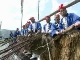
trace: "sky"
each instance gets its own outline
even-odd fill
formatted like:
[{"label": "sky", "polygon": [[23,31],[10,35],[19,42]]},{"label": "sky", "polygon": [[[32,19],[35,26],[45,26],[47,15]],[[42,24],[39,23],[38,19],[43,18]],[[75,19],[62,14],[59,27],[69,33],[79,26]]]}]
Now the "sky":
[{"label": "sky", "polygon": [[[1,29],[5,29],[14,30],[17,28],[19,28],[20,30],[21,26],[21,4],[20,6],[21,0],[0,0],[0,21],[2,21],[2,24]],[[65,5],[71,1],[73,0],[40,0],[40,19],[47,15],[48,15],[58,9],[58,6],[63,3]],[[38,0],[24,0],[23,11],[23,17],[22,24],[24,24],[28,21],[30,17],[35,17],[36,21],[38,21],[38,12],[37,14],[38,10],[38,2],[37,4]],[[79,13],[80,10],[79,5],[80,7],[80,3],[79,3],[75,4],[75,5],[68,8],[67,7],[68,12],[73,13],[74,13],[80,16],[80,11]],[[53,15],[51,18],[51,22],[55,22],[54,21],[53,17],[54,19]],[[42,21],[41,24],[43,25],[47,22],[44,21]]]}]

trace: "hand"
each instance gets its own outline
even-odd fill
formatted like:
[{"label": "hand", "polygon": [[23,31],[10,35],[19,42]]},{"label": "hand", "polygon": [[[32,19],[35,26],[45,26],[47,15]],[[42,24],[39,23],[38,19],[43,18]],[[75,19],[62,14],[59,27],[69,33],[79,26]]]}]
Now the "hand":
[{"label": "hand", "polygon": [[35,33],[37,36],[38,33],[39,32]]},{"label": "hand", "polygon": [[64,30],[60,30],[62,31],[58,33],[61,34],[62,34],[66,32],[67,31],[63,29]]},{"label": "hand", "polygon": [[59,35],[64,34],[62,32],[58,32],[57,35]]},{"label": "hand", "polygon": [[28,34],[28,37],[32,36],[30,35],[32,34]]},{"label": "hand", "polygon": [[42,31],[38,30],[37,33],[34,34],[37,34],[41,32]]},{"label": "hand", "polygon": [[42,30],[38,30],[37,33],[40,33],[41,31]]},{"label": "hand", "polygon": [[74,26],[79,28],[80,26],[80,22],[76,22],[74,25]]},{"label": "hand", "polygon": [[49,34],[50,33],[46,33],[45,36],[48,36]]}]

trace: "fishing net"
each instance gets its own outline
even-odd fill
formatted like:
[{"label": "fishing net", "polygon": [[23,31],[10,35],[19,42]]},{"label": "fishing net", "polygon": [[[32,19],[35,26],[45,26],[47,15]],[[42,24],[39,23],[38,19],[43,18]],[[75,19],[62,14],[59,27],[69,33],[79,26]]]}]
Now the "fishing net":
[{"label": "fishing net", "polygon": [[[51,59],[54,60],[80,60],[80,51],[79,53],[80,49],[80,31],[74,30],[69,31],[68,33],[61,35],[59,35],[55,37],[52,39],[52,43],[49,45],[53,45],[52,46],[50,49],[51,55]],[[41,60],[51,60],[48,58],[50,57],[46,55],[50,55],[49,54],[46,50],[41,56]]]},{"label": "fishing net", "polygon": [[42,48],[38,49],[36,49],[40,46],[42,46],[42,34],[33,34],[29,37],[25,36],[19,36],[17,39],[18,42],[23,42],[24,40],[26,44],[27,43],[24,48],[25,50],[29,51],[33,51],[39,53],[37,52],[41,52],[39,51],[43,49]]},{"label": "fishing net", "polygon": [[[80,31],[74,30],[72,30],[66,33],[67,34],[58,35],[53,38],[49,41],[48,40],[50,50],[51,58],[53,60],[80,60],[80,52],[79,54],[80,48]],[[40,55],[41,60],[50,60],[49,57],[49,52],[47,48],[46,43],[46,38],[48,38],[47,36],[44,41],[45,43],[41,43],[43,42],[42,36],[44,35],[42,34],[31,34],[33,35],[29,37],[25,36],[18,36],[17,40],[18,44],[20,42],[25,42],[18,46],[20,46],[26,44],[26,45],[22,47],[22,48],[17,51],[18,54],[20,54],[18,55],[22,57],[22,54],[23,50],[34,52]],[[41,46],[46,46],[44,47],[39,47]]]}]

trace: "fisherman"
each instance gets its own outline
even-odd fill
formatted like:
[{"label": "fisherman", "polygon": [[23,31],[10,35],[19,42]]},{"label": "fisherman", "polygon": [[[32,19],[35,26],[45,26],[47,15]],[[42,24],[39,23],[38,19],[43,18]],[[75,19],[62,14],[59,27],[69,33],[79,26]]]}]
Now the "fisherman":
[{"label": "fisherman", "polygon": [[44,34],[42,37],[42,45],[48,44],[47,45],[48,53],[49,55],[49,59],[51,60],[51,50],[52,46],[50,45],[49,44],[49,43],[52,39],[52,34],[51,36],[52,30],[51,28],[53,24],[49,21],[51,21],[50,16],[47,16],[43,19],[46,20],[46,24],[43,26]]},{"label": "fisherman", "polygon": [[50,22],[51,20],[49,16],[47,16],[43,19],[46,20],[46,23],[43,27],[43,29],[47,36],[48,33],[51,33],[51,29],[50,31],[52,23]]},{"label": "fisherman", "polygon": [[26,36],[28,31],[27,30],[25,25],[23,25],[23,27],[22,31],[21,31],[23,36]]},{"label": "fisherman", "polygon": [[11,30],[9,36],[10,34],[10,38],[13,38],[13,32]]},{"label": "fisherman", "polygon": [[19,30],[19,29],[18,27],[14,33],[14,37],[16,37],[22,34],[21,33]]},{"label": "fisherman", "polygon": [[38,22],[36,22],[34,17],[32,17],[28,20],[31,20],[32,24],[29,25],[29,30],[28,28],[29,32],[36,33],[36,34],[41,32],[41,24]]},{"label": "fisherman", "polygon": [[26,24],[25,25],[26,33],[27,37],[29,33],[28,32],[29,25],[32,23],[29,21],[28,20]]},{"label": "fisherman", "polygon": [[55,22],[53,24],[51,28],[52,32],[51,31],[51,36],[54,37],[59,34],[61,34],[59,32],[63,29],[64,29],[63,25],[60,21],[60,15],[59,14],[55,14],[54,17]]},{"label": "fisherman", "polygon": [[46,36],[49,41],[51,40],[51,31],[52,33],[51,29],[52,23],[49,21],[51,21],[50,16],[47,16],[43,19],[46,20],[46,24],[43,26],[44,34],[42,37],[42,41],[43,39],[42,43],[44,44],[45,42]]},{"label": "fisherman", "polygon": [[[32,23],[30,24],[28,29],[29,33],[36,34],[41,33],[41,24],[38,22],[36,22],[34,17],[32,17],[28,20],[31,20]],[[39,55],[38,55],[33,52],[32,55],[33,56],[29,59],[33,60],[37,60]]]},{"label": "fisherman", "polygon": [[21,31],[20,33],[19,29],[18,27],[14,33],[14,42],[18,42],[16,40],[17,36],[21,35]]},{"label": "fisherman", "polygon": [[64,33],[66,28],[68,28],[68,27],[73,25],[75,28],[75,29],[79,29],[80,31],[80,17],[73,13],[68,13],[65,6],[64,7],[62,3],[61,5],[60,5],[58,10],[63,18],[62,17],[61,21],[64,26],[64,28],[61,33]]},{"label": "fisherman", "polygon": [[28,28],[31,23],[32,22],[28,21],[27,22],[25,25],[26,29]]}]

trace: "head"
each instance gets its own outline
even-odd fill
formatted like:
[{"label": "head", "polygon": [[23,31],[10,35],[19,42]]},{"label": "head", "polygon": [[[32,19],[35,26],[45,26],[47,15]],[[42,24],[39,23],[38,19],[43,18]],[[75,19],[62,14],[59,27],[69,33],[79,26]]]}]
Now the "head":
[{"label": "head", "polygon": [[57,13],[54,17],[54,19],[58,24],[60,20],[60,15],[58,14]]},{"label": "head", "polygon": [[25,25],[21,26],[24,28],[22,29],[25,29]]},{"label": "head", "polygon": [[15,29],[18,31],[19,31],[19,28]]},{"label": "head", "polygon": [[30,21],[27,21],[27,22],[25,25],[27,29],[28,27],[31,23]]},{"label": "head", "polygon": [[46,20],[47,23],[50,23],[50,16],[47,16],[43,19]]},{"label": "head", "polygon": [[62,3],[59,7],[58,11],[59,11],[62,17],[65,17],[67,15],[67,11],[65,5],[64,7]]},{"label": "head", "polygon": [[31,21],[33,24],[35,22],[35,18],[33,17],[32,17],[28,20],[32,20]]}]

